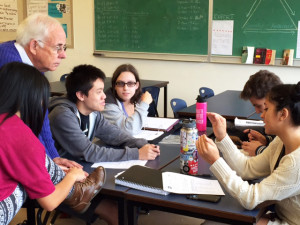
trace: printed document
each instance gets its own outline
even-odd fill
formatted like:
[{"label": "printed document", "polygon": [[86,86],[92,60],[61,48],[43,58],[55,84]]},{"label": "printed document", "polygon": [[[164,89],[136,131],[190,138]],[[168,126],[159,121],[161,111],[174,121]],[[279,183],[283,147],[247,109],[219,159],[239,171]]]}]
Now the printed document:
[{"label": "printed document", "polygon": [[174,193],[183,194],[198,194],[219,195],[225,195],[218,181],[219,180],[202,179],[204,178],[195,177],[177,173],[169,172],[164,172],[162,173],[163,181],[163,190],[166,191]]}]

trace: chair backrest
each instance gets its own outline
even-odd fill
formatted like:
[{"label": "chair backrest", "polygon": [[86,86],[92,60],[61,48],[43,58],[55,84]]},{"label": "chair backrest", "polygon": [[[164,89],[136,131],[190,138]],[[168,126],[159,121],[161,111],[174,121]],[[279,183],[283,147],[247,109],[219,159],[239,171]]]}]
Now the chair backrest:
[{"label": "chair backrest", "polygon": [[209,98],[213,96],[214,96],[214,91],[211,89],[207,87],[201,87],[199,90],[199,95],[204,98]]},{"label": "chair backrest", "polygon": [[60,81],[65,81],[65,80],[68,75],[69,74],[64,74],[60,77]]},{"label": "chair backrest", "polygon": [[147,91],[150,93],[153,99],[153,100],[149,107],[148,112],[148,116],[151,117],[159,117],[157,109],[158,100],[160,89],[161,88],[153,86],[149,86],[147,87],[143,87],[142,90],[143,93]]},{"label": "chair backrest", "polygon": [[179,118],[178,114],[176,113],[182,109],[186,108],[187,106],[186,102],[182,99],[176,98],[172,98],[170,102],[172,110],[173,110],[174,118]]}]

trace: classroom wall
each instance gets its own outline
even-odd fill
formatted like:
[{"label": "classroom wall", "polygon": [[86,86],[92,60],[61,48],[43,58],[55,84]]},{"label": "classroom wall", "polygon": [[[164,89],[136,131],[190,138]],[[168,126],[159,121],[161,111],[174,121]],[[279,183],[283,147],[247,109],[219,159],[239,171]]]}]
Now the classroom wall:
[{"label": "classroom wall", "polygon": [[[234,90],[242,90],[244,83],[248,80],[249,76],[261,69],[266,69],[275,73],[286,83],[297,83],[300,79],[300,68],[292,67],[245,65],[233,64],[208,63],[173,61],[150,60],[138,59],[105,58],[93,55],[94,45],[94,31],[93,4],[94,0],[77,1],[73,0],[74,49],[67,49],[67,58],[63,60],[59,68],[54,72],[47,72],[46,75],[50,82],[59,80],[60,76],[71,71],[74,66],[81,64],[92,64],[102,69],[107,76],[111,76],[116,67],[124,63],[131,63],[137,68],[142,79],[163,80],[169,81],[168,90],[168,101],[172,98],[178,97],[186,100],[188,105],[195,103],[195,99],[198,93],[199,87],[204,86],[212,88],[216,94],[229,89]],[[161,116],[163,114],[163,93],[161,88],[158,110]],[[170,117],[174,116],[168,102],[168,116]]]}]

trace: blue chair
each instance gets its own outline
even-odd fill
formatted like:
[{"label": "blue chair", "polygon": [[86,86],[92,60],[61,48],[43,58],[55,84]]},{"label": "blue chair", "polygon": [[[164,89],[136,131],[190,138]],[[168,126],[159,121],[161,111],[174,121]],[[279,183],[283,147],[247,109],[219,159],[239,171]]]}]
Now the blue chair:
[{"label": "blue chair", "polygon": [[173,110],[174,118],[179,118],[178,114],[176,113],[182,109],[186,108],[187,106],[186,101],[183,100],[178,98],[172,98],[170,102],[172,110]]},{"label": "blue chair", "polygon": [[211,89],[207,87],[202,87],[199,89],[199,93],[201,97],[205,98],[209,98],[213,96],[214,96],[214,91]]},{"label": "blue chair", "polygon": [[153,100],[149,107],[148,112],[148,116],[151,117],[159,117],[158,111],[157,110],[158,100],[160,89],[159,87],[151,86],[147,86],[149,87],[144,87],[143,86],[142,91],[144,94],[147,90],[152,96]]},{"label": "blue chair", "polygon": [[68,75],[69,74],[64,74],[60,77],[60,81],[65,81],[65,80]]}]

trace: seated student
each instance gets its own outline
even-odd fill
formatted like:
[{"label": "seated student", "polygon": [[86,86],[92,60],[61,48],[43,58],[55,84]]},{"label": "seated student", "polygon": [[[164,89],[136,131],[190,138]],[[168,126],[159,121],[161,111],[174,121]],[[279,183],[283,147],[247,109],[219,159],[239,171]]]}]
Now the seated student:
[{"label": "seated student", "polygon": [[[210,169],[217,178],[230,194],[236,198],[245,208],[252,209],[261,204],[266,204],[267,201],[275,202],[276,222],[268,222],[268,218],[263,218],[256,224],[299,224],[300,218],[300,133],[300,82],[296,85],[280,85],[273,87],[266,97],[264,111],[261,116],[265,123],[265,132],[270,135],[276,135],[275,139],[268,146],[263,153],[253,157],[247,157],[237,149],[226,133],[226,119],[217,114],[213,113],[208,113],[208,117],[212,123],[213,128],[216,139],[216,144],[204,135],[197,140],[196,145],[199,153],[205,160],[211,164]],[[243,181],[257,178],[262,178],[261,182],[253,184]],[[222,152],[224,159],[220,157],[219,150]]]},{"label": "seated student", "polygon": [[[69,168],[67,174],[45,154],[45,148],[38,139],[38,136],[41,131],[45,114],[48,104],[50,86],[46,78],[40,74],[40,72],[33,67],[19,62],[14,62],[5,65],[0,70],[0,178],[0,224],[8,224],[17,213],[27,198],[36,199],[39,205],[50,212],[63,202],[79,213],[83,213],[89,206],[91,200],[100,190],[105,180],[105,172],[103,167],[98,167],[87,178],[85,173],[81,168],[75,167]],[[105,219],[113,216],[117,216],[117,208],[109,207],[111,205],[107,200],[100,203],[96,208],[95,212]],[[111,224],[116,224],[115,219],[111,217],[111,220],[106,220]]]},{"label": "seated student", "polygon": [[[154,160],[160,153],[159,146],[148,144],[146,140],[133,138],[129,133],[112,124],[106,120],[100,111],[104,110],[105,102],[104,83],[105,75],[101,70],[91,65],[81,65],[74,68],[66,79],[66,84],[67,96],[55,97],[51,99],[49,110],[49,117],[51,130],[59,150],[65,153],[67,152],[75,157],[83,159],[88,162],[111,161],[131,160],[135,159],[150,160]],[[98,145],[92,142],[95,136],[105,144],[110,146],[104,146]],[[110,147],[114,146],[118,148]]]},{"label": "seated student", "polygon": [[[271,89],[273,87],[277,85],[282,84],[282,82],[278,76],[271,72],[267,70],[261,70],[254,74],[250,76],[249,80],[246,83],[241,94],[241,98],[245,100],[249,100],[254,107],[257,114],[263,113],[265,107],[264,102],[265,104],[265,98],[267,94]],[[267,145],[272,141],[274,137],[267,135],[262,134],[259,132],[252,129],[247,129],[243,131],[248,134],[249,141],[244,141],[241,146],[243,150],[247,152],[250,156],[254,156],[263,152]]]},{"label": "seated student", "polygon": [[145,123],[147,117],[149,105],[152,101],[152,97],[150,93],[146,91],[143,95],[141,91],[141,86],[139,76],[137,71],[132,65],[128,64],[123,64],[118,67],[113,74],[112,81],[111,80],[112,87],[105,92],[106,96],[105,107],[102,113],[106,119],[112,123],[134,135],[140,133],[142,128]]}]

